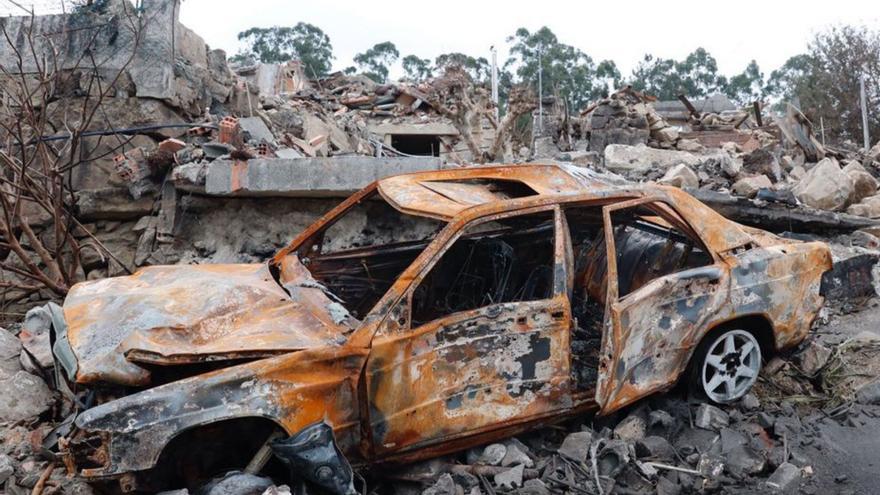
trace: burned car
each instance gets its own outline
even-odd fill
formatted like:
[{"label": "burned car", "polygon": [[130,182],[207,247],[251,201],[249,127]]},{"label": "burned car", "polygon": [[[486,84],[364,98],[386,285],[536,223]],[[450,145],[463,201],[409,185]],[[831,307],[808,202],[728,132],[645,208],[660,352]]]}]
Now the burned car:
[{"label": "burned car", "polygon": [[832,262],[824,243],[792,241],[727,220],[679,188],[653,185],[614,184],[585,170],[552,165],[521,165],[447,170],[388,177],[371,184],[319,219],[264,265],[149,266],[130,276],[78,283],[53,315],[53,342],[60,382],[84,407],[62,445],[68,467],[89,479],[118,480],[125,491],[147,489],[157,469],[186,484],[236,466],[254,472],[273,462],[284,462],[299,476],[340,494],[351,489],[351,465],[405,462],[452,452],[585,412],[607,414],[686,379],[693,390],[720,404],[741,398],[756,381],[763,358],[803,341],[823,302],[819,281]]}]

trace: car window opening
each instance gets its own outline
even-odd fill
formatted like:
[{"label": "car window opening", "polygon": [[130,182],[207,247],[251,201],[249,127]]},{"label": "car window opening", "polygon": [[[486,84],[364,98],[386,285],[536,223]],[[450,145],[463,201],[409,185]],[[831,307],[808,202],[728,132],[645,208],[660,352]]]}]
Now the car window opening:
[{"label": "car window opening", "polygon": [[553,212],[542,212],[537,214],[512,217],[471,227],[451,246],[414,291],[412,302],[412,323],[414,327],[448,315],[501,303],[539,300],[551,297],[553,282],[554,244]]},{"label": "car window opening", "polygon": [[402,213],[390,205],[375,193],[344,212],[330,225],[302,243],[303,248],[298,252],[300,259],[316,281],[323,285],[345,308],[352,316],[359,319],[365,316],[404,271],[447,223],[439,220]]}]

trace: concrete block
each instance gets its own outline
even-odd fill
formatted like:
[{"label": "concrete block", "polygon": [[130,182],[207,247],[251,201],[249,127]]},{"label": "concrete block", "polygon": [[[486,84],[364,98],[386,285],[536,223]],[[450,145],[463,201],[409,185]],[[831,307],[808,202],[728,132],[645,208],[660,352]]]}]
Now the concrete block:
[{"label": "concrete block", "polygon": [[205,189],[207,194],[220,196],[281,197],[344,197],[378,179],[400,174],[441,169],[441,159],[434,157],[417,157],[383,158],[351,155],[351,156],[308,158],[267,158],[244,161],[218,160],[212,163],[207,172]]}]

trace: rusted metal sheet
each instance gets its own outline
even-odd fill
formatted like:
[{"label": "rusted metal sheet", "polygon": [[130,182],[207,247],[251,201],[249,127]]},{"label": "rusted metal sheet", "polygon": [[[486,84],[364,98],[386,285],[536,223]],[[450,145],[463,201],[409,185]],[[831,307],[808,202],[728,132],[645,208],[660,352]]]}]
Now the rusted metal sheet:
[{"label": "rusted metal sheet", "polygon": [[[82,471],[85,477],[115,477],[129,472],[146,470],[154,466],[167,443],[179,433],[199,426],[242,417],[270,418],[288,433],[294,433],[316,422],[325,421],[333,425],[340,448],[347,453],[356,454],[360,414],[355,406],[357,379],[366,357],[366,350],[347,347],[332,347],[318,350],[306,350],[244,364],[160,386],[97,406],[82,413],[76,421],[78,428],[101,437],[102,465]],[[85,452],[76,457],[81,463]]]},{"label": "rusted metal sheet", "polygon": [[332,302],[320,289],[307,286],[307,273],[300,272],[290,278],[303,282],[294,299],[275,282],[266,265],[192,265],[146,267],[130,276],[112,278],[76,284],[63,304],[70,345],[79,362],[77,381],[81,383],[106,382],[137,386],[148,385],[151,373],[140,363],[168,364],[261,357],[341,342],[349,329],[329,314],[328,306]]}]

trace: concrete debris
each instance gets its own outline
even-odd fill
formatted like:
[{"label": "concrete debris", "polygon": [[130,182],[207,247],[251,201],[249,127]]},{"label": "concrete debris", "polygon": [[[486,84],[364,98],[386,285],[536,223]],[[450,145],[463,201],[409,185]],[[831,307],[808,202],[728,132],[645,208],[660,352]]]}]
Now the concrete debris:
[{"label": "concrete debris", "polygon": [[686,164],[678,164],[667,171],[666,173],[658,182],[662,184],[667,184],[682,188],[695,188],[699,187],[699,177]]},{"label": "concrete debris", "polygon": [[729,425],[729,415],[717,407],[707,404],[701,404],[695,413],[694,424],[699,428],[710,430],[718,430]]},{"label": "concrete debris", "polygon": [[785,462],[778,467],[767,481],[766,485],[769,489],[779,493],[787,493],[794,489],[801,482],[801,469],[793,464]]},{"label": "concrete debris", "polygon": [[506,490],[511,490],[522,486],[523,482],[524,466],[520,464],[512,468],[495,475],[494,480],[496,485],[500,488]]},{"label": "concrete debris", "polygon": [[16,421],[33,419],[48,410],[55,401],[52,393],[46,384],[39,378],[24,371],[19,371],[13,374],[0,377],[0,421]]},{"label": "concrete debris", "polygon": [[17,337],[5,329],[0,326],[0,378],[4,378],[14,374],[21,370],[20,357],[22,347],[21,342]]},{"label": "concrete debris", "polygon": [[26,315],[18,338],[21,340],[22,346],[26,352],[22,352],[21,357],[22,364],[29,370],[33,370],[37,367],[44,369],[51,368],[54,363],[50,343],[51,316],[45,307],[38,307],[30,310]]},{"label": "concrete debris", "polygon": [[772,184],[769,178],[764,175],[759,175],[757,176],[747,177],[740,179],[732,185],[732,191],[736,194],[748,198],[754,198],[761,189],[771,188]]},{"label": "concrete debris", "polygon": [[810,169],[798,183],[794,186],[793,191],[798,200],[814,208],[833,211],[840,211],[844,209],[851,203],[855,191],[852,177],[841,169],[837,161],[832,158],[825,158]]},{"label": "concrete debris", "polygon": [[589,455],[592,437],[592,431],[577,431],[567,435],[559,448],[558,453],[563,456],[576,462],[583,463]]},{"label": "concrete debris", "polygon": [[827,363],[833,351],[828,347],[815,341],[811,341],[799,356],[799,364],[802,371],[808,376],[815,376]]}]

